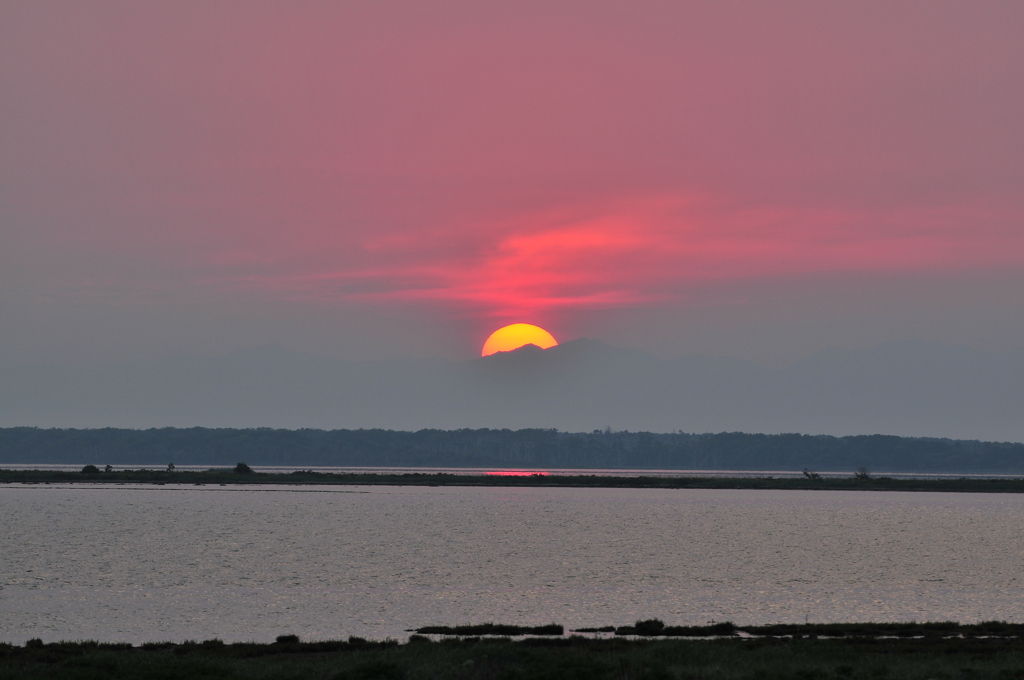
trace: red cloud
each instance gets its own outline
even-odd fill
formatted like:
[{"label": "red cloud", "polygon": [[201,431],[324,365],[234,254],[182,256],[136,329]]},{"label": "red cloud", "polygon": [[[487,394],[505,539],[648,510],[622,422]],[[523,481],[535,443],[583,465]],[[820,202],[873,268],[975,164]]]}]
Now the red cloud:
[{"label": "red cloud", "polygon": [[236,284],[261,288],[285,297],[329,299],[379,303],[399,302],[453,305],[475,315],[520,318],[567,308],[577,309],[662,304],[688,297],[692,284],[769,277],[796,277],[832,272],[905,272],[1014,265],[1024,260],[1024,233],[1016,216],[978,208],[879,211],[764,207],[735,207],[707,201],[656,198],[590,210],[576,218],[566,212],[526,215],[497,224],[479,225],[458,235],[393,235],[367,243],[364,251],[377,265],[321,272],[233,279]]}]

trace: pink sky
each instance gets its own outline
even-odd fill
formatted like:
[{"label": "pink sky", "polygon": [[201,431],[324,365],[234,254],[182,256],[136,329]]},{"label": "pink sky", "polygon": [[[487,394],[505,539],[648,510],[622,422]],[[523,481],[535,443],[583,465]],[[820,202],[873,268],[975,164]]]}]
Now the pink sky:
[{"label": "pink sky", "polygon": [[0,8],[0,187],[0,310],[12,323],[0,341],[0,362],[83,360],[221,352],[271,341],[356,359],[383,353],[473,357],[492,328],[510,321],[540,322],[561,338],[587,336],[667,354],[701,351],[777,362],[829,346],[864,346],[900,337],[1003,349],[1024,344],[1024,40],[1024,6],[1017,3],[515,3],[501,9],[474,3],[202,3],[32,2]]}]

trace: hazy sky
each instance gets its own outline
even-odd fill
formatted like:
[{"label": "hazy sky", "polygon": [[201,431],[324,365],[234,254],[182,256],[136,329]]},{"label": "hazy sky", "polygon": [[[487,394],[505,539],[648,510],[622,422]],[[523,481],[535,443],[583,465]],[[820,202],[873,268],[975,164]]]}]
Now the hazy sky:
[{"label": "hazy sky", "polygon": [[491,329],[516,320],[544,325],[560,339],[586,336],[668,357],[697,351],[779,364],[830,346],[856,349],[895,339],[920,339],[1000,351],[1024,343],[1024,2],[671,2],[359,3],[31,2],[0,4],[0,364],[112,361],[223,353],[269,343],[349,359],[412,355],[473,358]]}]

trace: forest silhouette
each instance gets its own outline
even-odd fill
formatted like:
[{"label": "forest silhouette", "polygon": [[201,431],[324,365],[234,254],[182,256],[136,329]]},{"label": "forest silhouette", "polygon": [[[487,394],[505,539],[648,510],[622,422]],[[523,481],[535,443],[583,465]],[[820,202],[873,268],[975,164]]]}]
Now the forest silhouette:
[{"label": "forest silhouette", "polygon": [[251,465],[310,466],[557,468],[580,469],[777,470],[852,471],[862,467],[876,472],[1024,473],[1024,444],[873,435],[838,437],[824,435],[723,433],[705,434],[597,431],[573,434],[550,429],[495,430],[483,429],[399,431],[378,429],[358,430],[190,428],[128,429],[49,429],[18,427],[0,429],[0,464],[65,464],[88,463],[123,465],[233,465],[242,459]]}]

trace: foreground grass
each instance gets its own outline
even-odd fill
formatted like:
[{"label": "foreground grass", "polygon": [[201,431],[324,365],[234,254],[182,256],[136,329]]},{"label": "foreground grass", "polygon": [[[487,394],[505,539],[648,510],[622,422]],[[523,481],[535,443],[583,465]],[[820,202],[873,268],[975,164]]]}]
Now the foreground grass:
[{"label": "foreground grass", "polygon": [[91,643],[60,643],[19,647],[0,644],[0,678],[65,678],[73,680],[108,678],[143,678],[159,680],[217,678],[361,680],[698,680],[849,679],[882,680],[1024,678],[1024,643],[1020,637],[944,637],[916,638],[778,638],[690,640],[669,639],[649,640],[563,638],[521,640],[468,638],[431,642],[417,638],[403,645],[352,640],[347,642],[251,644],[196,643],[132,646]]},{"label": "foreground grass", "polygon": [[373,473],[326,473],[307,470],[288,473],[235,472],[230,467],[198,472],[192,471],[128,470],[90,473],[30,470],[0,470],[0,483],[46,484],[55,483],[121,484],[128,483],[212,485],[246,485],[250,484],[448,486],[641,488],[689,489],[756,489],[910,491],[1024,493],[1024,478],[982,479],[897,479],[883,476],[832,478],[805,478],[622,477],[583,475],[530,475],[526,476],[437,474],[433,473],[377,474]]}]

